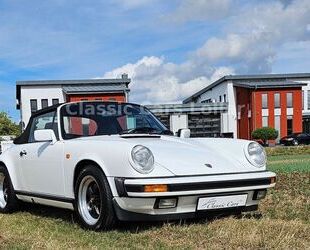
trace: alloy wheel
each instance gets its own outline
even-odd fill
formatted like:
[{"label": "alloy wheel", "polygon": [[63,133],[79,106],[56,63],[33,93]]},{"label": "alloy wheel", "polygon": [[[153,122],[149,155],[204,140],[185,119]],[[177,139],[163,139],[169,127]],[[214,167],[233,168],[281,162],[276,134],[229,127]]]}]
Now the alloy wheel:
[{"label": "alloy wheel", "polygon": [[5,208],[7,204],[8,194],[8,187],[5,176],[3,173],[0,173],[0,206],[1,208]]},{"label": "alloy wheel", "polygon": [[97,182],[93,176],[88,175],[84,177],[80,183],[80,184],[78,192],[78,210],[81,216],[86,223],[90,225],[93,225],[97,223],[101,214],[102,206],[102,199],[98,183]]}]

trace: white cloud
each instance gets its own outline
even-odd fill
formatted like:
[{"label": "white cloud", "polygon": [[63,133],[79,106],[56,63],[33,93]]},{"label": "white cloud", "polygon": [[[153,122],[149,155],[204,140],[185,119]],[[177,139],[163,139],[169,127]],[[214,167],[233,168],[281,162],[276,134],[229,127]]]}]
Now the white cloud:
[{"label": "white cloud", "polygon": [[233,23],[226,28],[227,35],[221,38],[215,37],[208,39],[202,47],[197,49],[194,54],[194,58],[210,63],[218,63],[233,64],[235,68],[244,73],[253,72],[257,73],[262,72],[271,72],[276,53],[281,45],[290,42],[309,40],[310,34],[308,27],[310,20],[310,1],[306,0],[297,0],[285,5],[280,2],[270,2],[258,5],[251,9],[241,12],[233,18]]},{"label": "white cloud", "polygon": [[226,16],[228,12],[232,9],[232,1],[230,0],[182,0],[179,6],[173,13],[168,16],[170,20],[177,22],[197,21],[215,19],[221,18]]},{"label": "white cloud", "polygon": [[225,75],[234,73],[233,69],[226,67],[222,67],[215,69],[205,66],[206,70],[204,74],[200,74],[201,68],[192,61],[187,61],[182,64],[176,64],[169,62],[165,62],[166,59],[152,56],[150,57],[144,57],[135,63],[130,63],[106,73],[103,77],[108,78],[120,77],[123,73],[127,73],[132,80],[131,89],[131,100],[135,102],[146,103],[164,103],[179,102],[186,98],[197,91],[206,86],[220,77]]},{"label": "white cloud", "polygon": [[116,0],[116,4],[117,3],[125,8],[130,9],[142,7],[151,3],[155,1],[156,0]]},{"label": "white cloud", "polygon": [[[226,34],[222,37],[211,37],[201,47],[190,53],[189,58],[184,62],[179,64],[168,62],[162,57],[144,57],[136,62],[122,66],[105,74],[104,77],[118,77],[123,73],[128,73],[132,80],[132,101],[147,103],[166,103],[179,101],[189,96],[224,75],[239,73],[267,73],[272,71],[272,66],[277,56],[279,47],[297,43],[301,41],[309,41],[310,1],[306,0],[296,0],[283,2],[277,1],[260,2],[257,4],[249,5],[235,13],[230,19],[231,23],[224,28]],[[184,0],[175,12],[170,16],[181,22],[206,19],[217,9],[225,10],[231,3],[230,1],[190,1]]]}]

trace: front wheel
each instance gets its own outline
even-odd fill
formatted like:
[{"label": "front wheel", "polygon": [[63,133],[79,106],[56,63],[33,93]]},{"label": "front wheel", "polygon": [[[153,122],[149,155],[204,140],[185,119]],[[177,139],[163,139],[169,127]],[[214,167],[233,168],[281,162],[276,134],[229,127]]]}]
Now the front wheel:
[{"label": "front wheel", "polygon": [[300,145],[299,144],[298,140],[294,139],[293,141],[293,145],[296,146]]},{"label": "front wheel", "polygon": [[107,180],[101,170],[94,166],[87,166],[82,170],[77,179],[75,186],[75,208],[80,224],[85,228],[93,230],[106,229],[111,228],[114,224],[115,220],[115,216],[112,201],[112,194]]},{"label": "front wheel", "polygon": [[18,205],[18,201],[13,188],[9,174],[7,170],[4,166],[0,166],[0,213],[10,213],[16,210]]}]

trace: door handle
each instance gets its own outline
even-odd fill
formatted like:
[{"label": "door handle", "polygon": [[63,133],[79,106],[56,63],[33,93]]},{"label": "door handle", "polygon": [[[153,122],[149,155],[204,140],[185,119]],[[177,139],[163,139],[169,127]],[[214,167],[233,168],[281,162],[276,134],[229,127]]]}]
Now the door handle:
[{"label": "door handle", "polygon": [[20,157],[23,157],[23,155],[27,155],[27,152],[24,150],[20,152]]}]

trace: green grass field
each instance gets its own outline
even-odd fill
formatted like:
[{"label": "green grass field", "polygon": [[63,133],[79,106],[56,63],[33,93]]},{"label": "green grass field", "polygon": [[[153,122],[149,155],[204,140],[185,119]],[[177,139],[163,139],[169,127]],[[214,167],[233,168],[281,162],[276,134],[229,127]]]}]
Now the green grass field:
[{"label": "green grass field", "polygon": [[146,248],[157,249],[175,248],[182,249],[191,249],[204,248],[213,249],[228,248],[233,249],[237,248],[248,249],[310,249],[310,154],[303,153],[296,155],[289,155],[285,154],[270,156],[268,162],[268,168],[278,173],[278,182],[276,188],[270,191],[266,198],[261,204],[258,212],[246,214],[238,218],[229,217],[214,219],[210,221],[196,220],[168,223],[122,223],[111,232],[93,232],[82,230],[76,223],[72,214],[67,211],[39,206],[29,205],[25,206],[23,211],[9,215],[0,215],[0,249],[13,249],[48,248],[52,249],[75,248],[133,248],[142,249]]}]

